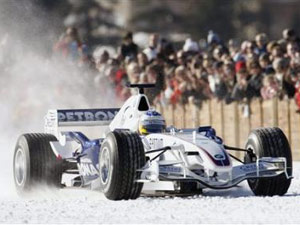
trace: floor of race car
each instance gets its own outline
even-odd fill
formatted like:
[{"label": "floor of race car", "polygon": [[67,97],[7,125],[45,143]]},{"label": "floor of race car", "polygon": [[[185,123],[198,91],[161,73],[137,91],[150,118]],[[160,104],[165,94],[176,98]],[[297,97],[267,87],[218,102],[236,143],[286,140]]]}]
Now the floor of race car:
[{"label": "floor of race car", "polygon": [[184,197],[167,196],[165,197],[141,197],[137,200],[125,201],[109,201],[100,192],[78,189],[65,189],[55,192],[48,190],[42,190],[25,199],[19,198],[15,193],[9,168],[2,170],[0,180],[1,184],[0,203],[0,223],[300,223],[299,205],[300,199],[300,163],[294,163],[294,178],[291,186],[287,194],[281,197],[277,196],[273,197],[255,197],[248,188],[246,181],[237,187],[232,189],[219,191],[209,190],[204,190],[203,195],[199,195]]}]

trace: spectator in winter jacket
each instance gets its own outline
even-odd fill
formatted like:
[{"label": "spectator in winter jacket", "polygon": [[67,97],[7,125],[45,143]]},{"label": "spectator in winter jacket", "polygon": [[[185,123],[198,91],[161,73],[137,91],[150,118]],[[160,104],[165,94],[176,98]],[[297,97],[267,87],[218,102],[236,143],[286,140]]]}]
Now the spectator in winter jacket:
[{"label": "spectator in winter jacket", "polygon": [[145,71],[146,67],[148,64],[148,59],[145,53],[144,52],[140,52],[137,56],[137,61],[140,68],[144,71]]},{"label": "spectator in winter jacket", "polygon": [[135,59],[137,57],[138,51],[138,47],[133,41],[133,37],[132,32],[128,32],[124,35],[122,44],[120,48],[121,54],[124,60],[127,56],[128,57],[132,59]]},{"label": "spectator in winter jacket", "polygon": [[296,60],[294,59],[299,58],[300,54],[299,48],[300,49],[296,42],[290,42],[287,44],[286,51],[286,57],[289,58],[290,62]]},{"label": "spectator in winter jacket", "polygon": [[300,40],[296,33],[297,32],[293,29],[285,29],[282,34],[283,38],[281,41],[282,41],[286,44],[285,45],[289,42],[296,42],[299,46],[300,44]]},{"label": "spectator in winter jacket", "polygon": [[227,93],[225,97],[225,101],[228,105],[233,99],[231,97],[231,95],[233,91],[234,87],[236,83],[236,77],[234,65],[232,62],[226,62],[224,66],[224,80],[226,85],[227,91]]},{"label": "spectator in winter jacket", "polygon": [[279,90],[279,86],[278,83],[273,75],[269,75],[271,76],[265,76],[263,79],[263,87],[262,87],[260,92],[263,99],[264,100],[266,100],[274,98],[276,96],[277,96]]},{"label": "spectator in winter jacket", "polygon": [[267,53],[262,53],[259,57],[259,64],[261,68],[263,73],[265,73],[268,68],[272,67],[269,57],[269,54]]},{"label": "spectator in winter jacket", "polygon": [[273,67],[275,71],[275,77],[278,82],[280,87],[279,91],[280,91],[279,95],[282,99],[286,94],[289,98],[292,98],[294,96],[295,92],[295,88],[293,82],[291,78],[291,74],[289,74],[288,65],[288,60],[283,58],[278,59],[274,60],[273,65]]},{"label": "spectator in winter jacket", "polygon": [[[223,72],[222,68],[223,66],[223,62],[214,62],[213,66],[211,67],[213,68],[211,72],[208,75],[208,79],[210,88],[213,94],[214,93],[216,92],[216,87],[220,82],[221,73]],[[203,62],[206,64],[210,63],[212,62],[208,60]]]},{"label": "spectator in winter jacket", "polygon": [[247,89],[248,83],[247,81],[248,77],[247,70],[245,69],[241,69],[237,74],[237,82],[234,87],[232,92],[231,97],[232,99],[237,101],[241,101],[247,97]]},{"label": "spectator in winter jacket", "polygon": [[215,62],[214,65],[214,73],[213,75],[209,77],[210,86],[213,87],[212,91],[217,98],[217,99],[221,100],[224,99],[227,94],[227,88],[224,77],[223,62]]},{"label": "spectator in winter jacket", "polygon": [[155,86],[154,88],[145,90],[146,95],[147,94],[150,104],[152,104],[157,96],[164,90],[165,86],[165,79],[163,71],[161,69],[158,65],[149,65],[146,70],[147,82],[150,83],[155,84]]},{"label": "spectator in winter jacket", "polygon": [[255,40],[257,47],[257,51],[259,55],[260,55],[267,52],[266,45],[267,47],[267,37],[265,33],[259,33],[261,34],[257,34],[255,38]]},{"label": "spectator in winter jacket", "polygon": [[173,44],[171,42],[164,38],[162,38],[158,45],[158,51],[163,57],[167,62],[168,60],[170,55],[174,54],[175,52]]},{"label": "spectator in winter jacket", "polygon": [[283,50],[281,46],[282,45],[280,45],[277,43],[276,43],[272,46],[271,51],[271,55],[270,57],[272,61],[277,60],[275,59],[280,59],[282,58],[284,54],[283,55]]},{"label": "spectator in winter jacket", "polygon": [[78,31],[75,27],[69,27],[60,38],[58,42],[54,44],[54,48],[53,46],[54,51],[59,53],[64,57],[68,58],[70,61],[79,63],[83,61],[87,60],[88,56],[87,45],[81,42]]},{"label": "spectator in winter jacket", "polygon": [[[139,82],[140,76],[141,71],[139,65],[135,62],[131,62],[127,67],[127,72],[129,80],[130,83],[135,84]],[[133,88],[132,90],[134,90]]]},{"label": "spectator in winter jacket", "polygon": [[262,78],[263,78],[262,74],[261,69],[258,62],[256,61],[252,61],[254,62],[250,62],[248,66],[248,70],[250,74],[248,81],[247,90],[247,98],[250,99],[254,97],[260,97],[260,90],[262,86]]},{"label": "spectator in winter jacket", "polygon": [[94,59],[95,61],[96,68],[99,72],[102,77],[104,75],[106,70],[108,67],[108,62],[110,57],[108,52],[105,49],[101,54]]},{"label": "spectator in winter jacket", "polygon": [[156,33],[152,34],[151,34],[149,38],[149,45],[146,49],[145,48],[143,52],[145,53],[147,57],[149,62],[150,62],[156,58],[157,57],[158,49],[159,35]]}]

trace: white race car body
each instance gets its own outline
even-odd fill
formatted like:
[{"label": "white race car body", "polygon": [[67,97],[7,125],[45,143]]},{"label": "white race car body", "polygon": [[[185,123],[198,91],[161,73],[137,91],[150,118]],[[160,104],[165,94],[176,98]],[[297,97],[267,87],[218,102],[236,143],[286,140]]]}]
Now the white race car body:
[{"label": "white race car body", "polygon": [[[178,188],[178,182],[197,182],[199,188],[207,188],[221,189],[233,187],[245,179],[277,176],[284,172],[288,178],[286,163],[286,159],[282,157],[269,157],[257,158],[255,162],[244,165],[240,165],[234,166],[221,138],[216,136],[213,128],[209,127],[199,127],[192,129],[177,129],[173,127],[168,127],[165,133],[157,133],[141,136],[144,146],[145,154],[147,158],[146,166],[140,168],[141,176],[136,182],[144,182],[144,191],[164,191],[176,191]],[[129,98],[120,109],[100,109],[95,111],[81,110],[60,110],[50,110],[46,117],[45,131],[54,135],[58,138],[57,142],[51,142],[51,146],[56,156],[71,162],[77,163],[78,167],[77,173],[81,176],[81,187],[96,182],[99,177],[99,153],[101,144],[108,133],[117,129],[128,129],[138,133],[138,125],[141,115],[150,109],[149,102],[146,96],[142,92]],[[64,133],[57,129],[62,126],[100,126],[108,125],[97,140],[89,140],[86,136],[79,132],[69,131]],[[74,142],[80,143],[80,146],[74,147]]]}]

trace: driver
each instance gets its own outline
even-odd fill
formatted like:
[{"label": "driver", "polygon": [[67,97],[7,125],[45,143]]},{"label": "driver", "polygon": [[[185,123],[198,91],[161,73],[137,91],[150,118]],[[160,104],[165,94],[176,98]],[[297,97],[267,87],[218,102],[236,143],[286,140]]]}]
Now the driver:
[{"label": "driver", "polygon": [[142,135],[146,135],[152,133],[162,133],[165,131],[166,127],[165,121],[161,114],[154,110],[149,110],[142,115],[139,122],[139,133]]}]

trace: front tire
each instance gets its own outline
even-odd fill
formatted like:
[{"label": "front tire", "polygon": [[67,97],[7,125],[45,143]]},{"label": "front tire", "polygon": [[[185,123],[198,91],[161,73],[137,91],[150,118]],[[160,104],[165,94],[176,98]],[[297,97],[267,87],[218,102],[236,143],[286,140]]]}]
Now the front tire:
[{"label": "front tire", "polygon": [[121,130],[117,130],[108,134],[101,147],[99,157],[100,187],[107,198],[111,200],[122,200],[135,199],[139,197],[144,183],[137,183],[136,180],[140,178],[141,173],[137,170],[142,168],[145,164],[145,156],[143,144],[139,135],[133,132]]},{"label": "front tire", "polygon": [[[267,157],[285,157],[287,164],[287,172],[290,177],[292,174],[292,156],[290,146],[286,137],[280,128],[275,127],[273,128],[259,128],[252,131],[249,136],[248,140],[246,144],[246,149],[249,149],[253,151],[254,155],[246,154],[244,159],[245,163],[250,163],[255,162],[256,158]],[[261,196],[265,196],[284,195],[287,191],[291,183],[291,179],[288,179],[284,173],[280,175],[275,177],[254,179],[248,179],[249,186],[255,195]]]},{"label": "front tire", "polygon": [[55,187],[57,188],[61,186],[62,170],[62,163],[56,159],[56,157],[52,150],[49,141],[57,141],[56,137],[49,134],[45,134],[31,133],[29,134],[24,134],[20,136],[17,142],[15,149],[13,164],[14,179],[16,188],[18,193],[21,194],[27,193],[33,190],[35,186],[41,185],[45,185],[49,187]]}]

